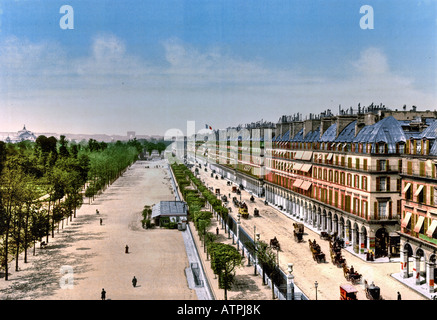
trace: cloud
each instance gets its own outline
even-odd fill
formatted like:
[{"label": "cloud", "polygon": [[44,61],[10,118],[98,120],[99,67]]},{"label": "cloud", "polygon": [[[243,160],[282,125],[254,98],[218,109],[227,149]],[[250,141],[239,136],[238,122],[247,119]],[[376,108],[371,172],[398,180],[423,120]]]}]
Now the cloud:
[{"label": "cloud", "polygon": [[[32,116],[48,126],[57,126],[56,120],[61,119],[58,126],[64,130],[77,130],[99,132],[135,130],[161,133],[169,127],[183,127],[184,121],[193,120],[221,127],[263,119],[274,121],[281,115],[299,112],[303,114],[316,113],[341,105],[345,107],[375,103],[382,103],[391,108],[399,108],[404,104],[430,108],[435,107],[436,97],[416,89],[414,79],[397,74],[390,69],[389,57],[380,49],[375,47],[366,48],[353,60],[344,62],[344,68],[338,72],[344,77],[308,76],[317,73],[269,67],[260,60],[243,60],[233,53],[218,47],[210,48],[197,48],[174,37],[162,42],[165,63],[158,63],[150,58],[132,54],[124,41],[111,34],[101,34],[94,37],[88,55],[69,59],[63,48],[55,43],[42,42],[38,43],[9,37],[0,44],[0,104],[7,107],[9,122],[27,123],[24,118]],[[56,112],[56,119],[47,119]]]},{"label": "cloud", "polygon": [[356,70],[363,75],[376,76],[386,74],[389,70],[388,61],[387,63],[387,58],[380,49],[372,47],[368,48],[362,52],[358,61],[352,63]]}]

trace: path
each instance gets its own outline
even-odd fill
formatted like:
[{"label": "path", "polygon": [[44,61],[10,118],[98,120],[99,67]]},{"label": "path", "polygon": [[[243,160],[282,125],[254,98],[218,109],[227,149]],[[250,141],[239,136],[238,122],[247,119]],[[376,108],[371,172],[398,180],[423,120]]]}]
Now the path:
[{"label": "path", "polygon": [[[147,231],[141,227],[141,211],[145,205],[151,205],[162,200],[173,200],[174,197],[166,167],[157,168],[153,166],[166,163],[149,163],[149,168],[145,168],[146,162],[138,161],[129,169],[90,205],[86,203],[77,211],[77,217],[51,239],[46,249],[38,249],[35,257],[30,250],[27,265],[20,259],[20,272],[11,267],[9,280],[0,279],[0,299],[99,299],[102,288],[106,290],[108,299],[179,299],[184,300],[197,299],[195,291],[189,288],[185,274],[188,263],[182,233],[176,230],[155,229]],[[134,275],[138,280],[137,287],[133,288],[131,280]],[[73,275],[73,287],[68,289],[70,282],[64,280]],[[125,245],[129,245],[129,254],[125,253]],[[104,224],[98,223],[101,217]],[[101,212],[96,215],[96,208]]]}]

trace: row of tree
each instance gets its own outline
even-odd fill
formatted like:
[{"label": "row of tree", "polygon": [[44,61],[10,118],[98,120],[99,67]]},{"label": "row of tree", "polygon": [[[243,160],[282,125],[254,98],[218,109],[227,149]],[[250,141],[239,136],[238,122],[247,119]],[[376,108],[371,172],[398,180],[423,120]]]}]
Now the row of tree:
[{"label": "row of tree", "polygon": [[24,263],[28,258],[28,250],[33,244],[33,254],[35,254],[35,243],[44,239],[48,243],[50,233],[53,238],[56,229],[76,216],[76,211],[82,204],[84,195],[92,198],[121,175],[123,171],[137,159],[140,152],[145,148],[145,144],[134,139],[127,142],[118,141],[114,143],[98,142],[92,139],[87,142],[76,143],[70,142],[63,135],[59,139],[42,135],[37,138],[35,142],[25,141],[15,144],[0,142],[0,268],[4,270],[6,280],[8,280],[9,263],[15,256],[15,270],[18,272],[19,254],[24,251]]},{"label": "row of tree", "polygon": [[[231,287],[234,281],[236,268],[242,266],[244,257],[240,253],[234,246],[217,242],[217,238],[215,234],[207,231],[210,226],[213,214],[210,210],[218,214],[222,219],[222,221],[228,221],[229,212],[220,199],[212,192],[183,164],[171,164],[172,170],[182,195],[187,203],[189,208],[189,217],[192,221],[198,233],[204,244],[204,247],[211,262],[211,268],[218,277],[219,281],[219,287],[224,289],[224,299],[227,300],[227,292]],[[255,247],[249,248],[252,252],[256,252],[258,263],[261,265],[263,273],[262,278],[265,285],[265,275],[268,274],[272,279],[278,275],[279,267],[277,264],[277,256],[268,244],[263,241],[259,241]],[[272,285],[272,297],[274,297],[274,291]],[[250,247],[252,243],[247,243],[246,246]]]}]

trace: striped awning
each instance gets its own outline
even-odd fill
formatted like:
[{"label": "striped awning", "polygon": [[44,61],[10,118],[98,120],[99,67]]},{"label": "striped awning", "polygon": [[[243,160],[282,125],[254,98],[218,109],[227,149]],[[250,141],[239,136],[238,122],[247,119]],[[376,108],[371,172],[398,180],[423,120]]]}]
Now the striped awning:
[{"label": "striped awning", "polygon": [[303,181],[304,180],[298,179],[296,179],[293,184],[293,187],[297,187],[298,188],[302,185]]},{"label": "striped awning", "polygon": [[426,235],[431,238],[433,237],[433,234],[437,226],[437,220],[433,220],[427,231]]},{"label": "striped awning", "polygon": [[308,181],[304,181],[300,187],[302,189],[306,191],[311,187],[312,183]]},{"label": "striped awning", "polygon": [[424,186],[422,185],[420,185],[418,189],[416,191],[414,195],[417,196],[420,194],[423,189]]},{"label": "striped awning", "polygon": [[309,172],[310,168],[311,170],[312,164],[304,164],[301,169],[301,171],[308,172]]},{"label": "striped awning", "polygon": [[419,216],[419,218],[414,228],[414,232],[415,232],[419,233],[422,227],[424,220],[425,217],[423,216]]},{"label": "striped awning", "polygon": [[407,212],[403,220],[402,221],[401,226],[405,228],[408,224],[411,217],[411,212]]}]

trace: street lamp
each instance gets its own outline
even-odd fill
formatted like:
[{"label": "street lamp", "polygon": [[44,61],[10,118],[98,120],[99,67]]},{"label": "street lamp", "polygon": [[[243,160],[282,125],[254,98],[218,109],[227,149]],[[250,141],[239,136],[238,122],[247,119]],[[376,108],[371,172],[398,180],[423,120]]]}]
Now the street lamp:
[{"label": "street lamp", "polygon": [[316,293],[316,301],[317,299],[317,293],[318,283],[316,280],[314,284],[315,285]]},{"label": "street lamp", "polygon": [[[239,240],[240,226],[241,222],[240,219],[241,215],[239,212],[237,215],[237,248],[238,252],[240,250],[239,245]],[[244,255],[244,252],[243,253]]]},{"label": "street lamp", "polygon": [[256,235],[255,245],[254,248],[255,246],[254,255],[254,275],[257,275],[257,258],[256,253],[257,249],[257,245],[260,239],[260,235],[258,232]]}]

